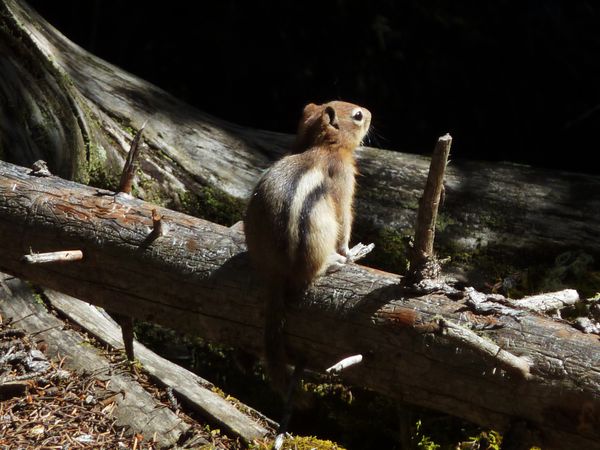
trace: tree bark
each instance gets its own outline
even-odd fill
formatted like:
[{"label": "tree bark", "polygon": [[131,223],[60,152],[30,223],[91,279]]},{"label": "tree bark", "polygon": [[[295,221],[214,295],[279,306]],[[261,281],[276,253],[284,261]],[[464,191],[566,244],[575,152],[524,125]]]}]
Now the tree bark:
[{"label": "tree bark", "polygon": [[[480,315],[473,306],[482,294],[467,290],[449,296],[440,291],[426,292],[403,287],[401,277],[352,264],[337,273],[319,279],[299,303],[290,307],[286,331],[291,354],[303,354],[311,368],[322,371],[348,355],[363,354],[363,362],[346,370],[342,375],[351,383],[371,388],[399,400],[431,408],[502,430],[509,430],[516,420],[534,429],[535,443],[546,448],[592,448],[600,438],[600,343],[597,336],[583,334],[569,325],[526,311],[504,306],[503,314]],[[121,313],[192,333],[261,354],[263,326],[262,291],[249,267],[242,233],[123,195],[117,195],[57,178],[29,175],[30,170],[0,162],[0,269]],[[507,370],[501,359],[461,343],[477,324],[486,324],[476,334],[525,364],[528,372]],[[57,251],[63,248],[83,250],[83,260],[49,264],[24,264],[22,256],[31,252]],[[152,233],[153,208],[162,217],[165,234],[157,236]],[[444,335],[442,323],[451,323]]]},{"label": "tree bark", "polygon": [[[116,190],[126,152],[135,132],[148,120],[143,139],[149,150],[142,153],[140,175],[134,186],[134,195],[229,226],[240,219],[246,199],[263,169],[290,148],[292,136],[241,127],[210,116],[174,98],[164,91],[90,54],[67,39],[24,3],[13,0],[0,0],[0,49],[3,55],[1,64],[0,93],[4,101],[0,113],[0,158],[28,166],[38,158],[47,159],[54,174]],[[439,215],[436,233],[438,252],[453,257],[452,264],[472,282],[477,274],[483,283],[510,272],[498,263],[508,263],[519,269],[541,262],[548,263],[564,252],[582,251],[600,260],[600,181],[597,177],[541,170],[508,163],[485,163],[452,161],[446,173],[446,200]],[[401,272],[407,259],[400,238],[411,235],[418,204],[429,166],[428,158],[366,147],[358,151],[360,177],[358,181],[355,239],[378,244],[369,261],[390,271]],[[492,268],[481,276],[483,263]],[[455,145],[460,146],[461,136],[455,135]]]}]

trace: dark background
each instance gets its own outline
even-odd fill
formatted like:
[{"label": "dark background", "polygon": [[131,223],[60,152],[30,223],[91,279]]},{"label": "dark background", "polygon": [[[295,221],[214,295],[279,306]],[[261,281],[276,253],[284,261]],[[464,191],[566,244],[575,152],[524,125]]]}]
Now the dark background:
[{"label": "dark background", "polygon": [[99,56],[154,83],[200,109],[239,124],[292,133],[304,103],[343,99],[369,108],[374,116],[372,145],[408,152],[429,153],[437,137],[448,131],[454,136],[453,159],[506,160],[574,171],[600,173],[595,158],[599,148],[596,133],[600,128],[600,2],[563,0],[533,1],[438,1],[434,0],[330,1],[234,1],[194,2],[178,0],[154,2],[106,0],[30,0],[34,7],[68,37]]}]

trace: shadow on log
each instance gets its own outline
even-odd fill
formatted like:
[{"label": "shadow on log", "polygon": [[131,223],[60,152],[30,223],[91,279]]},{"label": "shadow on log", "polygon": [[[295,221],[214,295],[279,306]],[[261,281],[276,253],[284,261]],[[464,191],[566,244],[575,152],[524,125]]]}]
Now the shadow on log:
[{"label": "shadow on log", "polygon": [[[600,344],[598,336],[583,334],[572,327],[531,312],[506,306],[503,314],[479,315],[474,307],[475,299],[492,302],[500,299],[467,290],[448,295],[434,287],[429,291],[414,291],[403,287],[399,276],[351,264],[338,273],[321,278],[290,311],[287,332],[291,351],[304,355],[310,367],[321,372],[346,356],[362,354],[363,362],[342,372],[349,383],[368,387],[396,399],[438,410],[501,430],[509,430],[514,421],[525,422],[536,431],[534,443],[549,448],[592,448],[600,438]],[[0,246],[3,250],[0,270],[36,282],[123,314],[185,331],[260,354],[262,341],[262,287],[256,283],[248,263],[242,233],[145,202],[52,177],[37,178],[27,169],[0,162]],[[507,352],[529,362],[530,378],[503,370],[499,360],[458,344],[458,340],[438,332],[441,318],[477,333]],[[83,252],[83,260],[46,265],[26,265],[21,258],[30,251],[47,252],[74,247]],[[169,232],[148,243],[147,236],[153,232],[153,211],[161,217]]]}]

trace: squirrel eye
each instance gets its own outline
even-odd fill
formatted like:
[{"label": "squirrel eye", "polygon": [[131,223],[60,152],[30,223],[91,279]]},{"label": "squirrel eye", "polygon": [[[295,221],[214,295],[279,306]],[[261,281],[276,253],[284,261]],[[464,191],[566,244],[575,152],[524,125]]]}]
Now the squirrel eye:
[{"label": "squirrel eye", "polygon": [[361,110],[357,110],[359,111],[354,112],[352,116],[352,118],[356,121],[361,121],[363,118],[363,114]]}]

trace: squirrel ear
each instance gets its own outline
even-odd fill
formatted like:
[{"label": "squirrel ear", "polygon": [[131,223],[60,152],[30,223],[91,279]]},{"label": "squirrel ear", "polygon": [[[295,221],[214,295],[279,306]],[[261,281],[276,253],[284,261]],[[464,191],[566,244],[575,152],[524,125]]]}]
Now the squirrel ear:
[{"label": "squirrel ear", "polygon": [[318,107],[317,105],[313,103],[310,103],[306,105],[303,110],[303,117],[309,117],[314,114],[314,113]]},{"label": "squirrel ear", "polygon": [[329,106],[328,106],[324,109],[323,116],[323,121],[327,124],[337,129],[339,129],[339,125],[336,113],[333,107]]}]

